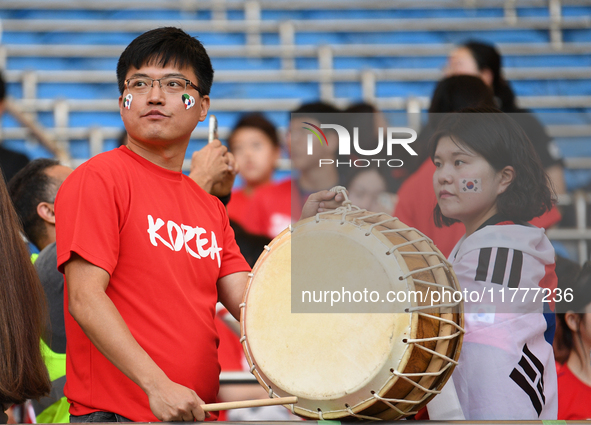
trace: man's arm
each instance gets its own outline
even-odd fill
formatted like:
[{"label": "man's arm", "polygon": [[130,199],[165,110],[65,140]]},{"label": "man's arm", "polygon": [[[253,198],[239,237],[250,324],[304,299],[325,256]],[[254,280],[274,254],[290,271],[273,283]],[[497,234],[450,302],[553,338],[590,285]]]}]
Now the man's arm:
[{"label": "man's arm", "polygon": [[68,290],[69,311],[91,341],[104,356],[144,391],[148,395],[151,410],[158,419],[164,421],[180,420],[184,421],[203,420],[206,415],[201,407],[204,403],[193,390],[172,382],[136,341],[114,304],[105,293],[110,277],[106,271],[92,264],[76,254],[72,254],[72,258],[65,264],[65,273]]},{"label": "man's arm", "polygon": [[237,320],[240,320],[240,310],[239,306],[242,301],[243,295],[248,279],[248,272],[237,272],[220,278],[217,283],[218,291],[218,299]]}]

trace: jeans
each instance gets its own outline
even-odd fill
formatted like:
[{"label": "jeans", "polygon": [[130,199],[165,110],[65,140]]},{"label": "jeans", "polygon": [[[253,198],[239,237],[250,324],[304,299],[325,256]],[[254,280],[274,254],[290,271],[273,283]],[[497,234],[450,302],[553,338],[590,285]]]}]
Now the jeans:
[{"label": "jeans", "polygon": [[78,416],[70,415],[70,423],[82,423],[105,422],[134,422],[122,416],[115,413],[109,412],[98,411],[85,415]]}]

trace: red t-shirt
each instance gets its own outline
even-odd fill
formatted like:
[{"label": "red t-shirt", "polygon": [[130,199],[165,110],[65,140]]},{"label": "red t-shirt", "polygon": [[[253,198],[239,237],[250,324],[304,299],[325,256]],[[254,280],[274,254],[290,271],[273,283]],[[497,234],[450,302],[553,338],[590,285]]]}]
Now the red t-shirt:
[{"label": "red t-shirt", "polygon": [[250,214],[246,221],[244,228],[251,233],[264,235],[272,238],[276,237],[279,233],[289,226],[292,221],[292,213],[294,216],[294,221],[299,219],[303,203],[301,201],[297,190],[293,191],[298,197],[292,200],[292,182],[291,180],[286,180],[281,182],[269,184],[261,187],[257,189],[252,198],[252,202],[250,208]]},{"label": "red t-shirt", "polygon": [[[220,370],[217,357],[218,338],[214,322],[218,279],[229,274],[250,269],[238,250],[223,204],[181,173],[166,170],[123,147],[94,157],[76,169],[60,188],[56,201],[58,267],[61,272],[73,252],[109,273],[110,279],[106,292],[115,305],[135,339],[172,381],[192,389],[207,403],[214,402],[218,391]],[[99,352],[68,312],[68,296],[65,290],[65,321],[67,336],[67,380],[65,392],[71,404],[71,415],[82,415],[97,411],[114,412],[135,421],[157,421],[150,409],[147,395]]]},{"label": "red t-shirt", "polygon": [[219,341],[218,354],[220,366],[222,371],[244,371],[247,363],[240,339],[229,326],[225,323],[223,317],[228,313],[225,309],[217,312],[215,319],[216,328],[219,336]]},{"label": "red t-shirt", "polygon": [[[219,338],[218,356],[220,365],[222,371],[244,371],[247,364],[243,349],[238,336],[234,332],[224,321],[223,318],[225,314],[229,314],[225,309],[216,314],[215,322]],[[219,411],[218,421],[227,421],[228,419],[227,411]]]},{"label": "red t-shirt", "polygon": [[[433,240],[438,249],[447,257],[465,232],[465,227],[460,223],[455,223],[451,226],[438,228],[435,224],[433,218],[433,211],[438,202],[433,187],[433,177],[436,167],[431,160],[427,159],[402,185],[398,192],[398,199],[394,215],[407,225],[417,229]],[[530,223],[538,227],[547,229],[561,220],[561,215],[557,208],[553,208],[541,216],[533,219]]]},{"label": "red t-shirt", "polygon": [[586,384],[577,378],[568,367],[567,364],[561,365],[556,362],[557,370],[558,400],[558,415],[557,419],[562,420],[586,420],[591,419],[591,405],[588,400],[591,400],[591,387]]}]

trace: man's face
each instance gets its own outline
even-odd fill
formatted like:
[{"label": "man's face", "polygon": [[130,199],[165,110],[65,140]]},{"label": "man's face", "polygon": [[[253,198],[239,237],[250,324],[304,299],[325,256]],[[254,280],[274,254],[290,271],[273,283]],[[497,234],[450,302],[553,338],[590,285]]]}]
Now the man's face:
[{"label": "man's face", "polygon": [[[189,84],[182,93],[168,93],[162,90],[159,83],[155,81],[151,89],[145,94],[131,93],[127,87],[119,98],[120,113],[131,143],[142,145],[151,145],[166,146],[181,143],[188,144],[190,136],[197,124],[206,118],[209,106],[209,96],[202,96]],[[200,86],[194,71],[190,68],[179,68],[169,65],[162,67],[155,65],[146,66],[137,69],[133,67],[129,69],[125,79],[137,77],[147,77],[153,79],[158,79],[166,77],[178,77],[190,80],[193,84]],[[194,98],[194,106],[187,109],[185,104],[184,93]],[[128,109],[126,105],[126,97],[129,93],[133,96]]]}]

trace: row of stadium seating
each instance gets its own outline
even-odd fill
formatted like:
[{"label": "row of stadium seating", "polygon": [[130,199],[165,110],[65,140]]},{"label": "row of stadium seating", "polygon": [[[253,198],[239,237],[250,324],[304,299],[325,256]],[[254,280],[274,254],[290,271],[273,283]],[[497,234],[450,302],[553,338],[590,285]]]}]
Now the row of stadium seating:
[{"label": "row of stadium seating", "polygon": [[[424,113],[449,51],[458,43],[471,38],[495,43],[503,54],[505,72],[519,98],[519,104],[538,113],[566,157],[569,190],[586,186],[591,180],[591,119],[591,0],[252,0],[128,0],[78,1],[4,0],[0,5],[1,26],[0,67],[4,70],[14,107],[38,123],[76,165],[95,154],[113,147],[122,129],[117,102],[118,93],[114,70],[118,56],[126,45],[141,32],[160,26],[178,26],[201,39],[211,56],[216,73],[212,93],[212,112],[219,116],[222,139],[242,112],[263,110],[278,127],[286,129],[290,111],[303,102],[321,99],[343,107],[364,100],[387,112],[407,114],[409,126],[421,125],[415,114]],[[48,150],[34,141],[18,120],[5,115],[1,136],[7,146],[33,157],[48,156]],[[201,148],[207,132],[201,126],[196,129],[189,150]]]}]

